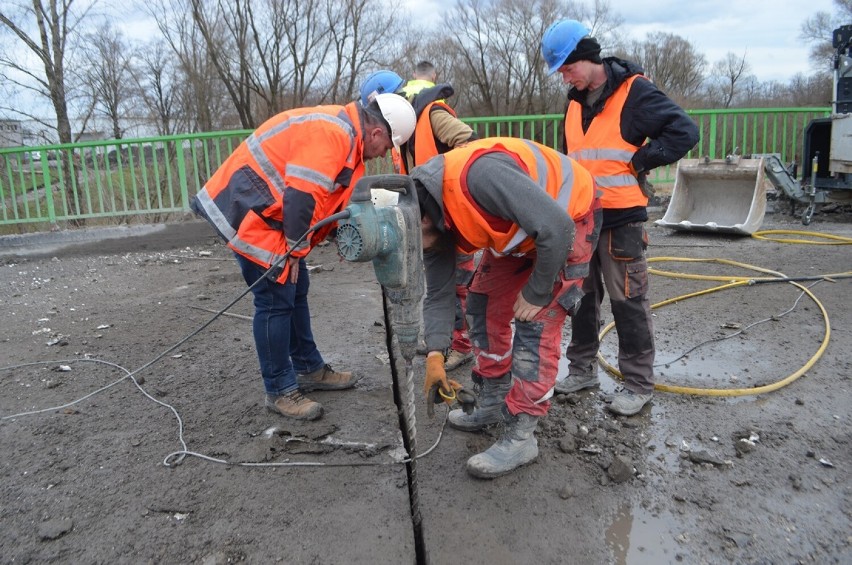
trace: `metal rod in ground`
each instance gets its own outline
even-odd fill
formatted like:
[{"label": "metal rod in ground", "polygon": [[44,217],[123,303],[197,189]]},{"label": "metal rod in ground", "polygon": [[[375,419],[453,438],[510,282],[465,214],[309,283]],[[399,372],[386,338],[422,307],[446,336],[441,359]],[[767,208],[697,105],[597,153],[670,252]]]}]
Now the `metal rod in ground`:
[{"label": "metal rod in ground", "polygon": [[405,406],[406,435],[408,439],[409,477],[409,490],[412,521],[415,533],[415,539],[416,563],[424,565],[427,563],[422,524],[422,516],[420,511],[419,488],[417,476],[416,423],[415,411],[414,382],[414,373],[413,362],[409,359],[405,359],[406,387],[405,394],[407,399]]},{"label": "metal rod in ground", "polygon": [[383,305],[386,334],[386,343],[389,356],[393,388],[394,402],[397,408],[398,419],[404,447],[408,455],[406,469],[416,565],[428,565],[428,560],[426,550],[420,505],[416,463],[417,452],[416,447],[416,430],[415,421],[414,386],[413,381],[414,377],[413,358],[405,359],[404,367],[405,377],[400,379],[397,362],[398,358],[398,350],[394,348],[394,333],[389,310],[394,307],[388,300],[386,292],[383,286]]}]

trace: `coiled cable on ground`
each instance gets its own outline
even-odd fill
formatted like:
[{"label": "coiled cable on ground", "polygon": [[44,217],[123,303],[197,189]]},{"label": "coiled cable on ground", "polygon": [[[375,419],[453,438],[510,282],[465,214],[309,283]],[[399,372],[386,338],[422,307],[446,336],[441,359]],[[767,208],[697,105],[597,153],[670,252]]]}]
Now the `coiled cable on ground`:
[{"label": "coiled cable on ground", "polygon": [[[665,392],[706,396],[740,396],[761,394],[777,390],[796,380],[812,367],[823,354],[829,342],[831,331],[829,317],[825,307],[809,289],[796,282],[796,277],[787,277],[782,273],[736,261],[717,258],[708,259],[675,257],[657,257],[648,259],[648,263],[657,262],[696,262],[720,264],[739,267],[770,275],[769,277],[753,277],[718,275],[704,275],[688,273],[678,273],[649,268],[648,272],[656,275],[696,280],[719,281],[725,283],[714,287],[682,295],[653,304],[650,308],[655,309],[691,298],[719,291],[769,282],[784,282],[796,286],[816,304],[822,314],[824,325],[824,334],[820,347],[802,367],[793,373],[771,384],[747,388],[735,388],[731,389],[691,387],[659,383],[655,384],[655,389]],[[852,271],[811,277],[802,277],[802,279],[835,281],[836,279],[852,277]],[[619,378],[623,378],[622,374],[599,353],[598,359],[602,367],[611,374]],[[599,336],[601,340],[616,325],[612,322],[603,328]]]}]

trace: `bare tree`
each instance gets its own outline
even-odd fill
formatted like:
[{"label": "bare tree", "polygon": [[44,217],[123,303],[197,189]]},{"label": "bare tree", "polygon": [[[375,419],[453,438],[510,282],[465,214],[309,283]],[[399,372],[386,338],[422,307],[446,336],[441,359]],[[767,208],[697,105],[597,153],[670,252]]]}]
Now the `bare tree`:
[{"label": "bare tree", "polygon": [[[93,3],[78,11],[72,9],[74,0],[31,0],[31,4],[19,3],[14,14],[7,8],[0,9],[0,22],[17,38],[19,46],[36,57],[41,66],[29,67],[9,52],[0,55],[0,66],[22,77],[22,80],[13,79],[19,87],[49,101],[55,113],[56,121],[53,127],[57,133],[59,144],[72,143],[72,129],[69,111],[69,87],[65,64],[70,58],[73,43]],[[79,170],[80,153],[64,150],[60,155],[60,169],[61,185],[64,189],[65,208],[72,215],[82,212],[83,205],[77,198],[73,172]],[[79,131],[83,131],[91,111],[91,106],[85,112]],[[28,116],[48,127],[52,126],[33,114]],[[86,220],[75,220],[70,223],[75,226],[83,226]]]},{"label": "bare tree", "polygon": [[171,135],[177,131],[181,121],[181,117],[177,111],[178,103],[178,81],[164,41],[158,39],[137,52],[136,59],[132,74],[138,98],[154,121],[157,133],[161,135]]},{"label": "bare tree", "polygon": [[[372,71],[382,68],[395,69],[402,67],[406,46],[411,48],[417,44],[417,33],[402,14],[398,3],[391,3],[380,0],[345,0],[340,2],[328,1],[327,18],[330,24],[330,59],[326,68],[328,87],[323,90],[329,94],[322,101],[342,102],[355,99],[360,80]],[[405,76],[404,69],[399,69],[401,75]]]},{"label": "bare tree", "polygon": [[607,0],[596,0],[590,8],[579,2],[560,0],[458,0],[456,6],[444,16],[444,27],[451,39],[448,49],[453,55],[453,74],[460,79],[455,84],[463,99],[469,101],[471,113],[489,116],[548,112],[564,109],[564,89],[558,80],[546,76],[546,70],[540,54],[540,41],[547,27],[567,14],[586,23],[589,27],[592,35],[600,34],[604,41],[611,39],[613,30],[617,28],[620,18],[611,11]]},{"label": "bare tree", "polygon": [[852,23],[852,0],[834,0],[835,14],[821,11],[806,20],[801,26],[800,38],[812,45],[810,58],[816,68],[817,72],[829,73],[834,52],[832,44],[832,32],[842,25]]},{"label": "bare tree", "polygon": [[35,56],[40,65],[35,67],[26,64],[24,57],[19,57],[20,53],[13,49],[0,53],[0,67],[6,69],[5,78],[24,90],[33,93],[38,99],[47,99],[53,108],[56,119],[55,125],[47,123],[41,118],[20,108],[7,108],[12,111],[25,115],[56,131],[60,143],[72,143],[72,129],[69,114],[69,89],[66,65],[75,35],[94,3],[89,3],[80,10],[73,9],[74,0],[32,0],[28,3],[7,4],[0,8],[0,23],[17,38],[17,46]]},{"label": "bare tree", "polygon": [[631,55],[625,57],[640,64],[644,69],[647,76],[661,89],[676,101],[682,104],[691,99],[698,93],[703,81],[704,71],[707,65],[706,58],[696,51],[695,47],[688,41],[675,34],[663,32],[649,33],[643,42],[633,42],[630,47]]},{"label": "bare tree", "polygon": [[205,43],[205,47],[216,70],[229,95],[243,127],[249,129],[257,126],[252,110],[252,92],[251,69],[253,62],[250,33],[250,26],[248,21],[250,0],[231,0],[212,2],[207,2],[200,0],[190,0],[192,18]]},{"label": "bare tree", "polygon": [[740,57],[730,51],[724,58],[714,63],[707,84],[707,95],[712,104],[725,108],[731,107],[734,103],[744,80],[749,76],[750,66],[746,60],[746,54]]},{"label": "bare tree", "polygon": [[132,84],[130,48],[125,41],[121,32],[106,23],[94,32],[85,35],[85,46],[82,52],[85,62],[80,62],[81,77],[92,100],[92,106],[104,116],[111,126],[113,139],[121,139],[123,135],[122,120],[128,113],[133,91]]},{"label": "bare tree", "polygon": [[148,0],[143,6],[153,16],[163,37],[176,59],[175,76],[181,79],[172,87],[180,95],[176,98],[180,102],[177,114],[183,117],[189,131],[213,131],[217,129],[242,127],[239,118],[227,105],[228,95],[208,52],[205,42],[192,18],[190,0]]},{"label": "bare tree", "polygon": [[260,99],[264,101],[266,108],[263,114],[264,119],[283,110],[283,100],[286,82],[290,76],[286,69],[286,62],[289,54],[285,40],[285,27],[287,23],[285,4],[278,0],[266,0],[258,16],[251,3],[247,5],[254,46],[258,54],[258,62],[255,70],[254,91]]},{"label": "bare tree", "polygon": [[833,77],[828,73],[815,73],[809,76],[798,73],[791,79],[787,88],[787,94],[784,105],[798,107],[831,106],[834,96],[832,95],[833,89]]}]

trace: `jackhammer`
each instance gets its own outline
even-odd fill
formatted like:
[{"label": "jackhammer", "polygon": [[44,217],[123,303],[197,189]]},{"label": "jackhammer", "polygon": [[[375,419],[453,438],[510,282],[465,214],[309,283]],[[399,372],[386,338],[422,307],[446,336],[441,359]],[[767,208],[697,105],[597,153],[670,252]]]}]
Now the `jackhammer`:
[{"label": "jackhammer", "polygon": [[[358,262],[372,261],[378,282],[384,287],[387,300],[392,304],[391,313],[392,332],[396,335],[400,351],[407,364],[411,363],[415,355],[420,326],[420,306],[424,291],[420,214],[416,191],[412,179],[405,175],[380,175],[362,178],[356,185],[348,207],[349,217],[339,222],[337,230],[337,244],[340,255],[347,261]],[[374,188],[398,192],[400,196],[396,205],[377,208],[372,203],[371,192]]]},{"label": "jackhammer", "polygon": [[[372,261],[377,279],[382,286],[386,303],[390,303],[388,344],[391,355],[391,369],[394,381],[394,396],[398,409],[404,445],[408,453],[407,466],[409,494],[417,563],[426,563],[425,548],[416,471],[416,439],[413,361],[419,336],[421,299],[424,293],[424,283],[420,211],[413,180],[405,175],[381,175],[362,178],[356,185],[348,207],[341,213],[349,215],[337,224],[337,242],[339,254],[346,260],[354,262]],[[373,204],[371,191],[374,187],[400,193],[397,205],[376,208]],[[397,339],[398,346],[405,363],[404,387],[400,387],[391,347],[394,334]]]}]

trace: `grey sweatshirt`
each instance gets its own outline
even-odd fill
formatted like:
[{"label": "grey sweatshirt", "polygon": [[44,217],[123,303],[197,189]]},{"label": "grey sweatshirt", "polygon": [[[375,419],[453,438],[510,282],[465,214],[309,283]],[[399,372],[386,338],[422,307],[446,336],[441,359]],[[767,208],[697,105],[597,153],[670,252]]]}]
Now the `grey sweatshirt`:
[{"label": "grey sweatshirt", "polygon": [[[471,197],[487,212],[516,224],[535,241],[536,252],[529,255],[535,262],[530,278],[522,289],[522,296],[533,305],[544,306],[552,299],[553,286],[573,247],[574,223],[563,208],[531,179],[510,156],[498,153],[488,153],[479,157],[468,169],[467,184]],[[440,251],[424,253],[427,289],[424,305],[425,342],[429,350],[443,350],[449,348],[455,316],[455,248],[451,247]],[[443,212],[443,177],[444,159],[440,156],[411,171],[412,177],[421,182],[438,204],[438,208]],[[445,229],[442,217],[435,222],[441,231]]]}]

